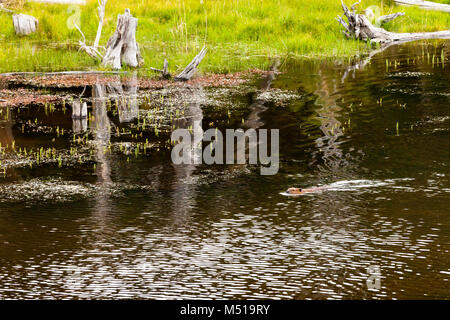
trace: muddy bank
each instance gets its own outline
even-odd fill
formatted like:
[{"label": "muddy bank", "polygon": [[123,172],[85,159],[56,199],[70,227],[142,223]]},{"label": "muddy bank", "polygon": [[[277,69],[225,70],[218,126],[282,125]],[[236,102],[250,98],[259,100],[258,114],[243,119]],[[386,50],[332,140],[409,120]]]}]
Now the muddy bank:
[{"label": "muddy bank", "polygon": [[40,90],[34,90],[22,88],[18,88],[16,89],[0,89],[0,107],[9,106],[17,106],[35,104],[58,103],[62,101],[63,97],[59,95],[49,94],[44,91]]},{"label": "muddy bank", "polygon": [[[33,73],[15,74],[8,74],[0,75],[0,106],[16,106],[34,104],[54,103],[61,102],[63,98],[57,91],[72,91],[78,88],[82,89],[88,86],[101,85],[126,81],[134,75],[130,74],[123,74],[119,75],[111,74],[96,74],[92,73],[80,74],[71,74],[59,73],[45,74]],[[137,87],[142,90],[157,90],[167,88],[175,88],[196,87],[200,86],[206,88],[231,87],[236,87],[253,81],[270,73],[269,71],[255,70],[246,71],[229,74],[212,74],[200,76],[186,82],[177,82],[169,80],[160,80],[153,78],[138,78],[135,80]],[[54,94],[49,94],[49,89]]]},{"label": "muddy bank", "polygon": [[[0,85],[4,86],[13,84],[18,85],[24,85],[36,87],[59,88],[81,87],[86,85],[103,84],[114,82],[119,78],[125,78],[133,74],[109,75],[111,74],[94,74],[90,73],[84,74],[59,74],[55,73],[50,75],[42,74],[14,74],[0,75]],[[215,74],[200,76],[185,82],[179,82],[168,80],[160,80],[153,78],[138,78],[138,84],[141,89],[158,89],[168,87],[176,87],[194,85],[200,85],[208,87],[231,86],[239,85],[247,82],[252,78],[256,76],[265,74],[265,71],[257,70],[248,70],[250,71],[227,74]]]}]

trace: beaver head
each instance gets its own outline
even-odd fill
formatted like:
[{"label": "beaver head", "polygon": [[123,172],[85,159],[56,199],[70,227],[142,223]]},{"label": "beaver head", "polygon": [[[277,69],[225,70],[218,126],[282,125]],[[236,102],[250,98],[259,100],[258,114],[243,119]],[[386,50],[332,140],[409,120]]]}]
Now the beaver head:
[{"label": "beaver head", "polygon": [[302,193],[302,189],[300,188],[298,188],[292,187],[288,189],[287,192],[289,194],[300,194]]}]

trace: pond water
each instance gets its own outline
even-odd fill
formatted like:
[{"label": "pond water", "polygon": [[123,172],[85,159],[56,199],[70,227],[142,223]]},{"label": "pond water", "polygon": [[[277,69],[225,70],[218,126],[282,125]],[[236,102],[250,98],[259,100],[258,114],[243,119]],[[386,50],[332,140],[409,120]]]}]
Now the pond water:
[{"label": "pond water", "polygon": [[[280,62],[277,72],[255,83],[237,88],[185,88],[144,92],[132,85],[120,83],[73,89],[89,103],[91,119],[72,121],[68,106],[31,106],[24,108],[3,108],[0,135],[2,145],[0,189],[0,298],[269,298],[280,299],[449,298],[450,250],[450,42],[440,42],[432,45],[421,43],[390,47],[364,64],[290,60]],[[262,176],[257,165],[173,165],[170,158],[170,131],[174,126],[189,128],[200,120],[204,128],[257,128],[280,129],[280,170],[275,176]],[[305,187],[329,184],[329,190],[299,197],[287,197],[279,194],[291,186]],[[373,270],[379,270],[380,287],[368,288],[367,280],[379,275]],[[128,102],[116,97],[128,94]]]}]

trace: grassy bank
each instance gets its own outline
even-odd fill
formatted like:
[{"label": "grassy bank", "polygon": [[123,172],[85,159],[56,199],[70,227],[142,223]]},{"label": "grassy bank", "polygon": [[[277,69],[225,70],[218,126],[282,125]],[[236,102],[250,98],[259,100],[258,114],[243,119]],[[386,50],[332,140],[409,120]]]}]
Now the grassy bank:
[{"label": "grassy bank", "polygon": [[[315,58],[348,57],[367,50],[366,44],[344,38],[334,17],[343,13],[338,0],[194,0],[108,0],[106,15],[101,41],[103,46],[114,31],[118,13],[123,13],[125,8],[130,8],[133,15],[139,19],[137,38],[141,46],[145,62],[141,72],[150,74],[149,67],[161,67],[164,58],[168,58],[170,70],[181,69],[206,42],[210,51],[199,69],[205,72],[226,72],[267,67],[272,57],[299,56]],[[94,40],[98,23],[96,7],[98,2],[94,0],[85,6],[75,6],[34,3],[26,3],[19,12],[33,15],[40,20],[38,34],[19,38],[14,33],[10,13],[0,13],[0,72],[18,71],[67,70],[101,67],[83,52],[78,52],[76,45],[81,36],[69,21],[79,16],[81,28],[90,42]],[[382,6],[382,14],[403,11],[408,15],[385,26],[391,31],[404,32],[446,30],[450,27],[450,14],[416,9],[394,6],[388,1],[364,0],[359,8],[364,9],[371,5]]]}]

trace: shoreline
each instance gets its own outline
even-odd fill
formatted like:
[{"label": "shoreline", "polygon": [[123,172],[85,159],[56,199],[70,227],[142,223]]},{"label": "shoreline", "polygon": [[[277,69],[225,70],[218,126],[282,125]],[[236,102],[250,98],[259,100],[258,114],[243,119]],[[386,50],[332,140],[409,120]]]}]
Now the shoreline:
[{"label": "shoreline", "polygon": [[[323,0],[312,1],[300,0],[293,1],[282,0],[276,4],[252,0],[240,3],[225,0],[220,6],[212,2],[188,0],[183,4],[156,0],[141,7],[138,0],[131,0],[125,4],[117,0],[109,0],[106,9],[106,14],[99,45],[105,45],[115,29],[118,16],[127,6],[138,20],[137,39],[145,61],[140,72],[151,76],[150,68],[161,68],[164,59],[168,59],[170,72],[181,71],[205,44],[210,50],[198,68],[205,73],[223,73],[244,71],[250,69],[268,69],[271,59],[278,57],[282,59],[289,57],[319,59],[345,59],[368,54],[370,48],[365,42],[348,39],[341,33],[342,27],[334,18],[342,13],[340,0],[327,1]],[[97,1],[90,1],[84,6],[78,6],[76,11],[70,11],[68,5],[60,4],[27,3],[19,12],[35,16],[39,21],[38,33],[25,37],[17,37],[12,26],[10,14],[0,13],[0,41],[4,44],[0,51],[0,72],[17,71],[41,71],[76,70],[98,68],[100,64],[83,52],[78,52],[78,42],[81,37],[78,31],[70,27],[70,21],[79,16],[80,29],[85,33],[88,45],[93,42],[98,26]],[[385,4],[381,9],[382,14],[405,12],[406,16],[386,24],[386,30],[394,32],[408,32],[435,31],[447,29],[450,21],[447,13],[422,10],[418,8],[403,7]],[[380,1],[363,0],[358,8],[358,13],[370,6],[380,6]]]},{"label": "shoreline", "polygon": [[[110,75],[106,73],[96,74],[79,74],[75,75],[67,74],[54,74],[48,75],[36,73],[38,74],[6,75],[0,75],[0,107],[16,107],[34,104],[56,103],[61,102],[64,97],[64,94],[58,94],[57,90],[68,90],[92,86],[96,84],[105,84],[117,82],[131,74],[116,74]],[[215,74],[199,75],[190,80],[185,82],[181,82],[138,76],[136,77],[137,87],[141,90],[157,90],[174,88],[193,87],[217,88],[222,87],[235,87],[247,84],[257,78],[268,74],[271,71],[264,71],[256,69],[227,74]],[[51,94],[42,94],[41,90],[56,90]]]}]

